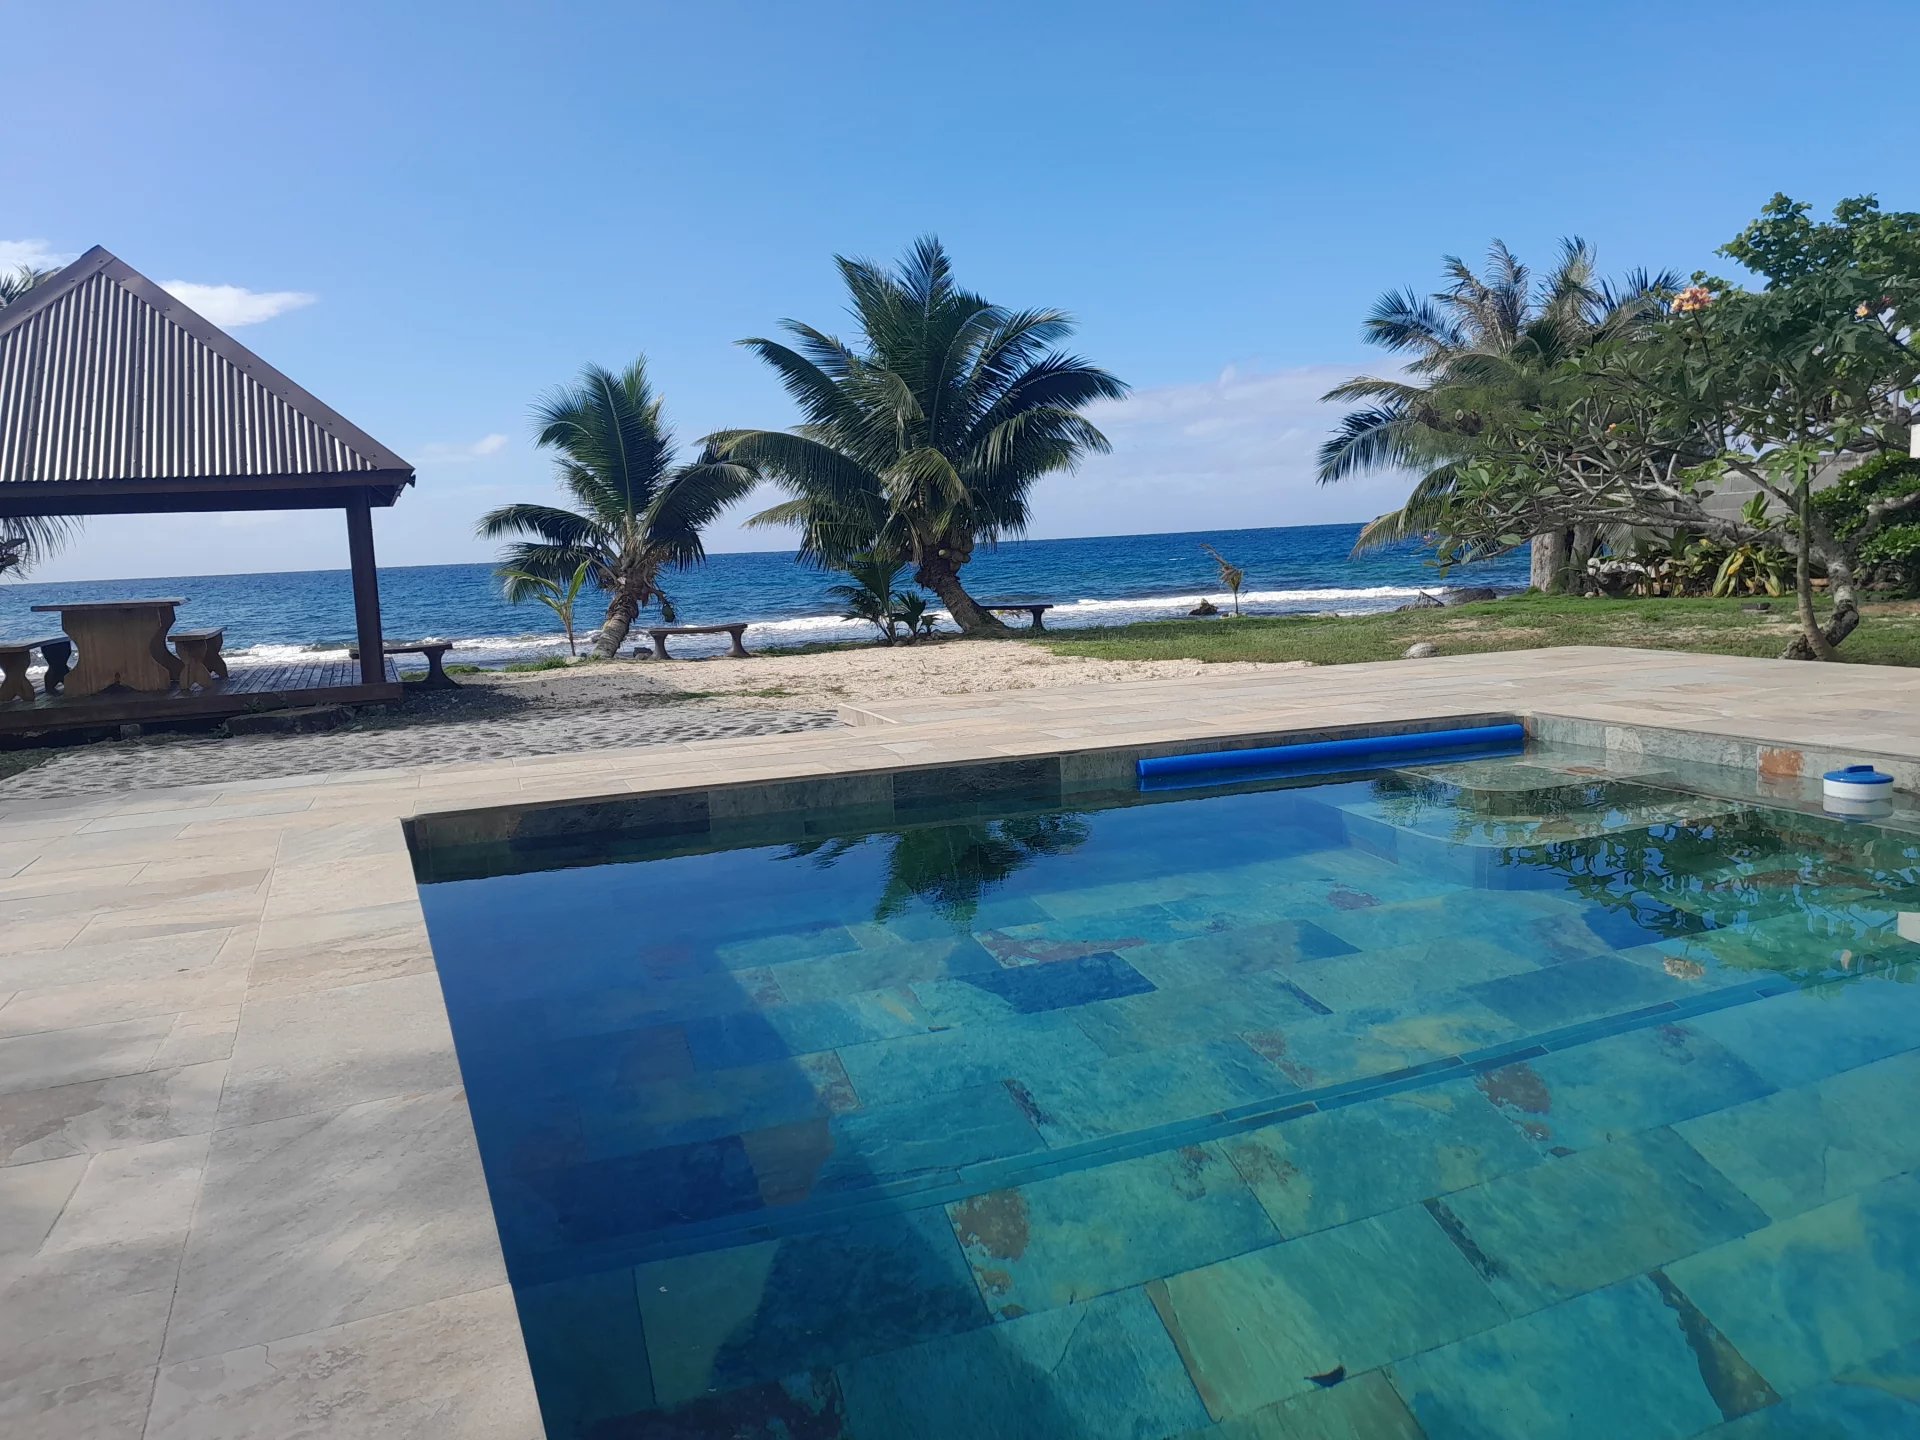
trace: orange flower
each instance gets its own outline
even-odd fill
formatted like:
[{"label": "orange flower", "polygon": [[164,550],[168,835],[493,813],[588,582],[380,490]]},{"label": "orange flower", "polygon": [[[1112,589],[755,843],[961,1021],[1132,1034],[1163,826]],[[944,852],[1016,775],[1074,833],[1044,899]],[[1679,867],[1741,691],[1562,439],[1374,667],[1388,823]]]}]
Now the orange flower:
[{"label": "orange flower", "polygon": [[1713,295],[1706,287],[1695,285],[1682,290],[1674,297],[1670,308],[1677,313],[1694,313],[1705,309],[1713,300]]}]

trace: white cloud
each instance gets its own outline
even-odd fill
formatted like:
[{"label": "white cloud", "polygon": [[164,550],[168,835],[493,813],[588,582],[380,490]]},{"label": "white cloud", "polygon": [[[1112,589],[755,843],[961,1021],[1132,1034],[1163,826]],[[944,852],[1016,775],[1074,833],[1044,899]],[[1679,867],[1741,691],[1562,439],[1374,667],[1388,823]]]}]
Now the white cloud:
[{"label": "white cloud", "polygon": [[1319,399],[1326,391],[1359,371],[1359,365],[1315,365],[1275,371],[1245,371],[1229,364],[1214,379],[1139,390],[1118,401],[1098,403],[1087,412],[1113,443],[1113,453],[1088,459],[1074,477],[1048,480],[1035,490],[1036,535],[1099,534],[1342,522],[1368,519],[1403,502],[1408,482],[1406,476],[1378,475],[1322,486],[1315,477],[1317,451],[1344,411]]},{"label": "white cloud", "polygon": [[417,447],[418,462],[430,464],[455,464],[488,458],[503,452],[510,442],[508,436],[502,433],[490,433],[471,443],[433,442]]},{"label": "white cloud", "polygon": [[256,292],[234,285],[210,285],[177,280],[161,282],[161,288],[178,298],[213,324],[226,328],[234,328],[263,322],[282,314],[315,303],[318,297],[310,293],[297,291]]},{"label": "white cloud", "polygon": [[75,256],[55,251],[45,240],[35,239],[0,240],[0,272],[10,272],[26,265],[39,270],[56,269],[70,262]]}]

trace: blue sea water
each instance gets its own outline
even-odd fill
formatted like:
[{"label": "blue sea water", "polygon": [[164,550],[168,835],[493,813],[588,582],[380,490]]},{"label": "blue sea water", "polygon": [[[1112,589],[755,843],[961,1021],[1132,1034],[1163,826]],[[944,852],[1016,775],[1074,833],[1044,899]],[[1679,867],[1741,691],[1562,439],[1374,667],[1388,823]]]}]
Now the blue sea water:
[{"label": "blue sea water", "polygon": [[[1332,525],[1012,542],[978,554],[965,573],[969,589],[982,598],[1029,596],[1051,600],[1050,628],[1073,628],[1183,615],[1204,596],[1225,607],[1228,595],[1202,543],[1213,545],[1247,573],[1241,604],[1248,613],[1369,612],[1403,605],[1419,592],[1464,585],[1524,586],[1526,557],[1518,554],[1439,576],[1427,551],[1413,545],[1351,558],[1357,525]],[[229,658],[272,662],[342,653],[355,628],[347,572],[315,571],[48,583],[19,582],[0,586],[0,634],[21,635],[48,627],[29,607],[58,600],[181,596],[181,624],[225,626]],[[486,665],[565,652],[557,625],[544,607],[508,605],[488,564],[382,568],[380,578],[385,633],[390,637],[456,639],[463,660]],[[749,640],[758,647],[853,638],[871,632],[838,616],[827,589],[838,577],[798,563],[789,552],[715,553],[699,568],[673,576],[669,586],[683,624],[742,619],[756,623]],[[579,629],[589,634],[602,615],[590,594],[579,603]],[[676,652],[703,653],[698,640],[676,644]]]}]

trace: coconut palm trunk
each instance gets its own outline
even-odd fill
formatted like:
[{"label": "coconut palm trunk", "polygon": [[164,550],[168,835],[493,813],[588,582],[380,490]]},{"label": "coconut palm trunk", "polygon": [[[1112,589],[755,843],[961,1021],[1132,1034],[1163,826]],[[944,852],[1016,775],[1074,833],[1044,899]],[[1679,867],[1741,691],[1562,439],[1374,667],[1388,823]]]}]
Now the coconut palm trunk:
[{"label": "coconut palm trunk", "polygon": [[964,587],[954,562],[942,548],[926,556],[915,569],[915,582],[938,596],[952,620],[964,635],[1010,635],[1010,629],[996,616],[982,607]]},{"label": "coconut palm trunk", "polygon": [[616,587],[610,598],[603,624],[596,634],[592,649],[593,654],[599,659],[612,659],[618,655],[642,609],[641,596],[637,588],[630,585]]}]

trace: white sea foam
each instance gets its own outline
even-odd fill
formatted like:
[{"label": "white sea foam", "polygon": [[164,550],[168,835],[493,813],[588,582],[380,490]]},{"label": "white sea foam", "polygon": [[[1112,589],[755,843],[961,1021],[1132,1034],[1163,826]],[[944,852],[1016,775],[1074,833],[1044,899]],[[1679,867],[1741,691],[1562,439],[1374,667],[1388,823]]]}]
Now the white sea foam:
[{"label": "white sea foam", "polygon": [[[1240,596],[1241,609],[1252,614],[1324,613],[1359,614],[1391,609],[1425,594],[1442,595],[1446,587],[1377,586],[1373,587],[1247,591]],[[1187,594],[1121,598],[1091,597],[1054,602],[1044,621],[1049,628],[1067,629],[1186,616],[1203,596],[1224,610],[1231,610],[1231,596],[1217,590]],[[830,614],[753,621],[747,638],[751,646],[765,648],[871,638],[872,626]],[[449,662],[495,666],[566,654],[564,636],[524,634],[457,638]],[[347,647],[260,644],[229,651],[227,657],[238,665],[346,660]],[[673,654],[693,658],[725,653],[726,637],[686,636],[672,639]],[[594,631],[589,624],[580,634],[580,650],[588,649]],[[645,642],[644,622],[634,629],[629,644]],[[417,657],[398,657],[403,668],[423,668]],[[1025,621],[1008,616],[1017,627]]]}]

